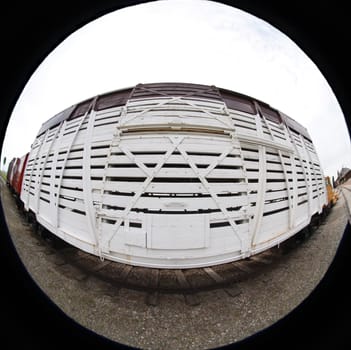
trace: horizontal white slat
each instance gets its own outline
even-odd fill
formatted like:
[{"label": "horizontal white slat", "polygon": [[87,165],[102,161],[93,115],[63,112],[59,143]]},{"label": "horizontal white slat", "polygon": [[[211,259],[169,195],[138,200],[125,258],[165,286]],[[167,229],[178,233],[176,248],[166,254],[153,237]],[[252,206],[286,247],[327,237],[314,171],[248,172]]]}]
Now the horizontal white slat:
[{"label": "horizontal white slat", "polygon": [[[135,155],[136,160],[142,163],[157,163],[161,160],[163,160],[163,155],[158,155]],[[215,161],[219,156],[210,157],[212,156],[205,156],[190,155],[189,158],[196,164],[201,164],[208,165]],[[132,164],[134,163],[130,158],[125,155],[112,155],[109,159],[109,164],[116,164],[120,163],[127,164]],[[242,160],[238,157],[227,157],[220,161],[219,165],[240,166],[242,165]],[[171,155],[167,160],[165,164],[187,164],[182,155]],[[93,165],[97,165],[104,166],[107,161],[107,153],[105,158],[92,158],[90,162]],[[67,162],[67,164],[78,165],[83,160],[78,160],[71,163]]]},{"label": "horizontal white slat", "polygon": [[60,194],[68,197],[75,198],[83,200],[84,198],[83,191],[80,191],[72,189],[61,188],[60,190]]},{"label": "horizontal white slat", "polygon": [[[66,163],[65,167],[80,166],[82,166],[83,162],[83,161],[82,157],[81,159],[68,159]],[[72,157],[73,157],[73,155],[69,156]]]},{"label": "horizontal white slat", "polygon": [[[231,145],[231,141],[229,136],[224,137],[216,136],[198,136],[192,135],[190,136],[185,134],[185,136],[181,144],[186,147],[199,146],[203,146],[203,151],[211,151],[211,149],[216,149],[219,147],[225,147]],[[137,136],[125,137],[123,139],[123,143],[127,146],[131,145],[136,146],[141,143],[145,143],[147,145],[154,145],[159,149],[164,145],[168,147],[173,144],[168,137],[182,137],[182,134],[176,135],[172,134],[168,135],[166,134],[162,136],[157,136],[153,135],[151,136],[135,137]]]},{"label": "horizontal white slat", "polygon": [[264,198],[266,200],[275,200],[273,199],[288,197],[288,193],[285,189],[284,191],[271,192],[265,193]]},{"label": "horizontal white slat", "polygon": [[180,124],[181,127],[194,126],[201,128],[211,127],[216,128],[232,128],[231,124],[225,120],[221,121],[214,118],[203,117],[201,118],[197,117],[197,118],[191,117],[183,118],[176,116],[165,119],[165,117],[159,117],[152,115],[145,115],[145,117],[134,118],[123,120],[120,127],[127,128],[139,127],[154,126],[156,130],[160,127],[175,124]]},{"label": "horizontal white slat", "polygon": [[62,186],[76,188],[83,188],[83,181],[78,179],[64,179],[63,177],[62,182]]},{"label": "horizontal white slat", "polygon": [[92,144],[97,143],[106,143],[110,144],[114,130],[114,128],[113,126],[109,128],[106,129],[108,129],[110,133],[108,134],[107,135],[104,131],[102,132],[99,131],[100,128],[94,130],[94,132],[92,138],[91,137]]},{"label": "horizontal white slat", "polygon": [[275,191],[278,190],[282,190],[287,187],[285,181],[283,182],[278,182],[266,183],[265,190],[266,188],[266,192],[269,192],[271,190]]},{"label": "horizontal white slat", "polygon": [[119,122],[121,118],[120,115],[114,115],[116,114],[108,116],[109,115],[104,115],[99,118],[95,118],[94,124],[94,128],[98,127],[96,126],[101,126],[104,124],[115,124]]},{"label": "horizontal white slat", "polygon": [[247,135],[251,135],[257,137],[258,135],[257,136],[257,131],[253,130],[240,126],[235,126],[235,130],[243,134],[245,133]]},{"label": "horizontal white slat", "polygon": [[[200,217],[205,215],[209,217],[210,222],[213,223],[224,222],[229,219],[221,212],[216,212],[214,213],[184,214],[173,214],[177,218],[181,221],[182,217],[188,217],[188,215],[199,215]],[[106,219],[115,220],[123,215],[123,210],[102,209],[99,213]],[[161,213],[153,214],[147,214],[130,211],[127,215],[130,221],[137,222],[141,222],[146,215],[173,215],[171,214],[159,214]],[[244,211],[239,211],[235,212],[229,212],[229,218],[236,220],[242,220],[246,218]],[[242,223],[244,224],[238,224],[237,227],[242,230],[248,224]]]},{"label": "horizontal white slat", "polygon": [[245,114],[244,112],[235,111],[229,110],[229,113],[230,117],[237,120],[241,120],[241,121],[254,123],[255,126],[256,124],[256,119],[254,115]]},{"label": "horizontal white slat", "polygon": [[259,169],[260,167],[260,163],[255,161],[250,161],[244,160],[243,162],[243,166],[244,165],[246,169]]},{"label": "horizontal white slat", "polygon": [[98,140],[105,140],[109,143],[111,142],[114,132],[116,131],[117,125],[116,123],[112,124],[102,125],[101,126],[94,128],[93,133],[92,139],[95,143]]},{"label": "horizontal white slat", "polygon": [[76,209],[81,211],[85,211],[85,208],[84,203],[80,200],[76,200],[74,201],[62,198],[59,198],[59,204],[72,209]]},{"label": "horizontal white slat", "polygon": [[[196,98],[196,99],[187,98],[183,97],[175,101],[171,101],[171,98],[167,97],[159,98],[153,98],[151,99],[133,99],[128,102],[128,111],[132,111],[135,109],[140,110],[152,108],[166,108],[173,109],[181,107],[189,109],[190,108],[200,108],[213,109],[217,110],[222,108],[224,106],[223,102],[212,100],[200,99]],[[162,106],[156,106],[162,103]],[[195,104],[195,107],[191,106]]]},{"label": "horizontal white slat", "polygon": [[278,173],[266,172],[266,178],[269,179],[285,179],[285,177],[284,173]]},{"label": "horizontal white slat", "polygon": [[[152,183],[147,187],[146,192],[163,193],[207,193],[207,192],[200,183]],[[215,193],[230,193],[241,192],[246,191],[247,185],[244,183],[211,183],[210,185]],[[142,185],[142,183],[130,182],[119,182],[106,182],[104,188],[106,190],[110,191],[133,192],[138,190]],[[93,180],[91,183],[93,189],[99,189],[103,188],[102,182]]]},{"label": "horizontal white slat", "polygon": [[[266,163],[266,169],[268,170],[272,170],[283,171],[283,168],[281,164],[271,163]],[[289,170],[289,167],[285,165],[285,169],[288,170]]]},{"label": "horizontal white slat", "polygon": [[83,156],[83,149],[79,151],[70,152],[67,158],[67,162],[70,158],[82,158]]},{"label": "horizontal white slat", "polygon": [[40,200],[39,203],[38,211],[39,215],[40,216],[44,218],[48,221],[51,221],[53,214],[52,207],[51,209],[50,203],[48,203],[44,201]]},{"label": "horizontal white slat", "polygon": [[[137,152],[144,151],[142,152],[159,151],[166,151],[173,148],[170,143],[166,143],[159,141],[159,143],[155,142],[156,143],[152,142],[144,141],[142,143],[140,139],[139,142],[131,144],[132,143],[126,143],[126,148],[133,152]],[[211,147],[206,147],[206,145],[200,144],[196,144],[186,145],[185,150],[189,152],[217,153],[220,154],[230,147],[230,144],[226,142],[221,145],[211,145]],[[119,148],[114,146],[112,148],[112,152],[122,152]],[[234,150],[229,154],[239,154],[238,150]],[[212,141],[208,141],[209,143]]]},{"label": "horizontal white slat", "polygon": [[[109,145],[105,148],[99,148],[95,149],[91,148],[91,156],[107,156],[109,151]],[[80,154],[79,155],[77,151],[77,157],[79,156],[83,156],[83,152]],[[94,144],[92,144],[92,147],[94,147]],[[119,153],[121,151],[119,150],[118,150]],[[115,148],[115,151],[118,151],[116,150]]]},{"label": "horizontal white slat", "polygon": [[267,212],[284,208],[289,206],[288,200],[283,200],[285,201],[281,201],[273,203],[265,204],[264,207],[263,211],[266,212]]},{"label": "horizontal white slat", "polygon": [[117,106],[119,107],[113,107],[106,109],[98,111],[95,112],[95,120],[98,120],[106,116],[120,115],[122,108],[122,106]]},{"label": "horizontal white slat", "polygon": [[244,122],[246,121],[238,120],[233,120],[233,121],[235,125],[235,127],[241,127],[247,129],[255,129],[252,131],[256,131],[257,133],[257,129],[255,124]]},{"label": "horizontal white slat", "polygon": [[89,237],[89,231],[87,225],[87,220],[85,215],[78,214],[68,210],[59,208],[58,212],[59,216],[59,228],[60,228],[68,233],[76,236],[80,239],[84,241],[90,241],[92,237]]},{"label": "horizontal white slat", "polygon": [[132,111],[129,108],[127,118],[128,119],[136,117],[136,119],[141,118],[146,119],[151,116],[165,118],[165,122],[170,117],[178,116],[182,118],[186,123],[187,119],[191,121],[191,118],[212,118],[216,117],[221,118],[228,119],[228,116],[222,113],[220,114],[216,113],[211,115],[211,112],[203,111],[198,109],[192,108],[188,108],[188,106],[180,106],[176,108],[170,109],[167,105],[160,108],[150,110],[143,113],[140,109]]},{"label": "horizontal white slat", "polygon": [[[97,177],[101,176],[101,177],[105,174],[109,177],[147,177],[146,173],[138,167],[136,168],[130,168],[107,168],[106,170],[102,169],[90,169],[91,176]],[[190,168],[161,168],[155,175],[155,177],[170,178],[178,177],[181,178],[196,178],[199,176]],[[205,177],[209,179],[213,178],[238,179],[244,178],[244,174],[243,170],[223,169],[214,169]],[[64,174],[72,176],[80,176],[82,173],[82,169],[68,169],[70,170],[65,170]],[[149,169],[150,173],[153,170]],[[198,169],[201,171],[202,169]]]},{"label": "horizontal white slat", "polygon": [[250,171],[246,171],[246,175],[247,179],[258,179],[259,175],[259,172]]},{"label": "horizontal white slat", "polygon": [[256,244],[259,244],[280,237],[278,236],[288,232],[288,225],[289,211],[287,210],[272,215],[264,216],[261,223],[260,232],[257,238]]},{"label": "horizontal white slat", "polygon": [[[170,197],[166,198],[162,197],[140,197],[137,202],[133,207],[136,208],[159,209],[170,210],[181,210],[185,209],[189,210],[208,209],[217,209],[218,207],[215,201],[210,197],[192,197],[184,198]],[[103,204],[124,207],[129,204],[133,197],[129,196],[123,196],[104,194],[103,199]],[[226,207],[233,207],[246,205],[248,201],[247,195],[242,196],[222,197],[218,198],[219,202]],[[98,193],[93,193],[93,201],[101,201],[101,195]]]}]

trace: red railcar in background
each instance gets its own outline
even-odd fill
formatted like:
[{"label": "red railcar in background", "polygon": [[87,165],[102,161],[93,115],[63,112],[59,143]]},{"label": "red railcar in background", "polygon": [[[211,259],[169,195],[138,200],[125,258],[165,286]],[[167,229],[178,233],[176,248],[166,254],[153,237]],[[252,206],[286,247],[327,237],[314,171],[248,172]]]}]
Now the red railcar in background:
[{"label": "red railcar in background", "polygon": [[15,193],[16,193],[18,197],[20,196],[23,179],[24,173],[26,166],[29,154],[30,153],[28,153],[21,157],[22,158],[17,158],[14,163],[12,168],[11,171],[9,182],[10,186]]},{"label": "red railcar in background", "polygon": [[17,160],[19,159],[17,158],[13,158],[9,164],[7,172],[7,177],[6,175],[7,180],[7,184],[12,190],[12,181],[14,172],[14,168]]}]

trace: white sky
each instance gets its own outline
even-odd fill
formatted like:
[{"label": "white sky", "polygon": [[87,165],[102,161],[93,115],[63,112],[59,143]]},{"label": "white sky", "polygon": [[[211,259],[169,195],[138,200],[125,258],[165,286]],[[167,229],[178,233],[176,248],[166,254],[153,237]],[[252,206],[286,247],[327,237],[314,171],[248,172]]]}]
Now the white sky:
[{"label": "white sky", "polygon": [[316,148],[326,175],[333,175],[344,166],[351,168],[351,144],[343,114],[331,89],[314,63],[285,35],[267,23],[240,10],[218,3],[201,0],[167,0],[138,5],[113,12],[94,21],[74,33],[57,47],[41,64],[28,82],[15,107],[10,120],[3,146],[1,160],[5,155],[9,161],[16,156],[21,156],[28,152],[41,124],[62,110],[89,97],[109,91],[132,86],[138,83],[167,82],[184,82],[214,85],[243,93],[264,101],[298,121],[308,129]]}]

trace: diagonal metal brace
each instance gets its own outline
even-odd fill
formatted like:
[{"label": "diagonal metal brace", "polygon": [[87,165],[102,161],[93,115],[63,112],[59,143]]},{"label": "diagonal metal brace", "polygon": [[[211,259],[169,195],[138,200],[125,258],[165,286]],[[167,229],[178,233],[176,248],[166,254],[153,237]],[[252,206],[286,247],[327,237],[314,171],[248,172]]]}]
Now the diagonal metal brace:
[{"label": "diagonal metal brace", "polygon": [[110,242],[116,233],[130,211],[142,194],[145,191],[162,167],[163,165],[177,148],[183,140],[184,136],[182,137],[168,137],[171,139],[173,146],[168,150],[164,156],[158,163],[145,180],[140,187],[138,191],[136,191],[134,195],[117,220],[114,225],[112,233],[108,235],[103,239],[102,250],[105,252],[109,252],[109,246]]}]

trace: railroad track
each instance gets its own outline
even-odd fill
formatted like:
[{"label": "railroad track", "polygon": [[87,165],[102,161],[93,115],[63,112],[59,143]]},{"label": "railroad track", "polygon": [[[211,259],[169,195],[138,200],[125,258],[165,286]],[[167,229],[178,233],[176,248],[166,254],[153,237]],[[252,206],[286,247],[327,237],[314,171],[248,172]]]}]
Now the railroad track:
[{"label": "railroad track", "polygon": [[[116,296],[122,288],[132,289],[145,292],[145,304],[154,306],[159,305],[161,294],[180,294],[184,296],[185,303],[192,306],[200,305],[201,301],[200,292],[220,289],[233,298],[237,297],[241,292],[238,283],[257,275],[263,273],[277,264],[282,260],[283,256],[290,252],[298,243],[296,236],[284,242],[279,248],[275,247],[246,259],[225,264],[210,267],[189,269],[157,269],[133,266],[107,260],[101,261],[95,256],[84,252],[72,246],[43,230],[31,227],[37,242],[37,250],[43,252],[58,271],[67,277],[76,280],[81,283],[83,288],[96,288],[102,293],[112,297]],[[304,233],[303,237],[308,236]]]},{"label": "railroad track", "polygon": [[[46,256],[46,260],[58,271],[68,278],[78,281],[84,288],[89,288],[112,297],[117,296],[120,290],[124,288],[137,290],[145,293],[145,304],[154,306],[158,305],[162,294],[179,294],[184,296],[185,303],[192,306],[200,305],[201,301],[200,292],[220,289],[233,298],[237,297],[241,292],[239,284],[244,281],[267,271],[283,261],[285,256],[291,251],[302,241],[311,235],[311,229],[306,228],[302,231],[279,245],[249,258],[225,264],[202,268],[186,269],[157,269],[133,266],[107,260],[102,261],[97,257],[82,251],[70,245],[36,224],[31,223],[27,217],[23,224],[27,227],[35,241],[35,251],[42,253]],[[11,196],[14,206],[15,198]]]},{"label": "railroad track", "polygon": [[346,196],[344,191],[342,190],[346,190],[350,192],[351,192],[351,189],[345,186],[341,186],[341,191],[340,191],[342,194],[345,202],[345,206],[348,214],[348,219],[350,226],[351,224],[351,209]]}]

